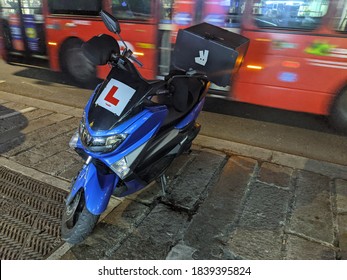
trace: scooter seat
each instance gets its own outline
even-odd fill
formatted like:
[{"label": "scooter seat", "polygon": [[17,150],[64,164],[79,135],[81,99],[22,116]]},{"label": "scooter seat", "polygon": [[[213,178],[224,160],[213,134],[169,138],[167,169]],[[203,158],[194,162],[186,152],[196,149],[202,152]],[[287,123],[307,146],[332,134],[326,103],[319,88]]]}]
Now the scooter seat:
[{"label": "scooter seat", "polygon": [[188,114],[189,112],[198,101],[204,88],[203,82],[197,78],[193,77],[174,77],[170,84],[171,98],[171,103],[167,100],[166,100],[169,111],[167,116],[164,121],[163,126],[171,125],[173,123],[178,121]]}]

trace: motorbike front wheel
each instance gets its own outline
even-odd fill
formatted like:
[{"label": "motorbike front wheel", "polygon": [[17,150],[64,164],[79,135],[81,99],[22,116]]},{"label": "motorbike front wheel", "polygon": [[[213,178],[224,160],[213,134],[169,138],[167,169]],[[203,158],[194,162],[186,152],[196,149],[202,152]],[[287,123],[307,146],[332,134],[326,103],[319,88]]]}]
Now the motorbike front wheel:
[{"label": "motorbike front wheel", "polygon": [[62,239],[67,242],[71,244],[76,244],[81,242],[91,233],[97,222],[100,215],[95,215],[89,212],[85,204],[84,194],[83,190],[80,190],[69,204],[65,206],[62,219],[61,234]]}]

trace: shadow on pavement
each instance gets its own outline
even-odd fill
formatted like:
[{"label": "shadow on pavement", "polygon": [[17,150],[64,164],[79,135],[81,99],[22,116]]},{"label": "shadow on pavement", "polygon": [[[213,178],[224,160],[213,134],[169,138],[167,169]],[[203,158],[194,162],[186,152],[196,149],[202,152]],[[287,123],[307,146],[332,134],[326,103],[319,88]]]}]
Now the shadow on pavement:
[{"label": "shadow on pavement", "polygon": [[204,107],[204,111],[207,111],[220,114],[230,115],[238,117],[251,119],[266,122],[295,127],[332,134],[342,135],[338,132],[330,125],[330,124],[326,116],[315,115],[306,113],[295,112],[260,106],[237,102],[230,101],[223,99],[211,98],[207,98]]},{"label": "shadow on pavement", "polygon": [[6,107],[6,104],[0,105],[0,156],[7,152],[22,144],[25,140],[25,134],[21,132],[24,128],[28,126],[28,119],[21,113],[15,110]]},{"label": "shadow on pavement", "polygon": [[14,77],[15,76],[33,79],[37,80],[36,84],[48,86],[54,83],[56,83],[88,89],[94,89],[97,84],[101,82],[101,80],[97,80],[95,83],[91,83],[87,85],[81,85],[74,81],[64,73],[60,72],[55,72],[49,69],[49,65],[48,61],[37,59],[33,59],[29,61],[24,60],[17,57],[17,60],[11,61],[9,64],[14,66],[19,65],[23,66],[23,63],[26,69],[14,73]]}]

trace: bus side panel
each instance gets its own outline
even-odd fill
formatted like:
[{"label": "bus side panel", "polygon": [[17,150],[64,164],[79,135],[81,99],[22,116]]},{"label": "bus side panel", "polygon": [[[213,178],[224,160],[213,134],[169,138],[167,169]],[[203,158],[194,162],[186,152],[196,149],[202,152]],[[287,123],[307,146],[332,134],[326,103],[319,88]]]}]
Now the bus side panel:
[{"label": "bus side panel", "polygon": [[275,108],[300,112],[305,112],[315,114],[328,115],[330,106],[334,96],[328,93],[320,92],[315,92],[308,90],[294,90],[290,88],[278,87],[274,87],[270,85],[262,85],[251,83],[238,82],[233,85],[233,94],[231,98],[232,100],[242,102]]},{"label": "bus side panel", "polygon": [[101,20],[97,20],[94,18],[85,18],[77,20],[76,16],[72,18],[67,16],[60,15],[58,16],[50,16],[46,17],[46,28],[47,48],[50,66],[53,71],[61,71],[59,58],[62,45],[67,39],[72,38],[79,38],[84,41],[102,32],[97,32],[102,29],[106,34],[106,28],[103,27]]},{"label": "bus side panel", "polygon": [[135,24],[131,23],[121,22],[122,35],[125,41],[129,42],[132,45],[128,45],[132,50],[137,58],[143,63],[143,67],[138,69],[144,77],[148,79],[155,79],[157,71],[157,46],[156,48],[157,40],[157,25],[152,23],[150,24]]},{"label": "bus side panel", "polygon": [[[307,34],[296,34],[273,32],[244,31],[243,35],[252,39],[244,62],[233,84],[232,99],[240,101],[290,110],[310,112],[317,114],[327,114],[332,99],[347,79],[347,41],[341,37],[316,36]],[[252,92],[247,91],[252,88]]]}]

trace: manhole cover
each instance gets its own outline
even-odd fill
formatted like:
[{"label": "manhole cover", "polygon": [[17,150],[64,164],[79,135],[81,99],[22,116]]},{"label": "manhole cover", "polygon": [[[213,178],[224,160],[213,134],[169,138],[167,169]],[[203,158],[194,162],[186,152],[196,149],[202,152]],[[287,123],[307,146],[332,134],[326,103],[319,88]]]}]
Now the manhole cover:
[{"label": "manhole cover", "polygon": [[60,235],[60,227],[62,212],[64,205],[64,198],[68,194],[64,191],[47,184],[32,179],[3,167],[0,167],[0,259],[4,260],[7,259],[45,259],[59,247],[63,244]]}]

